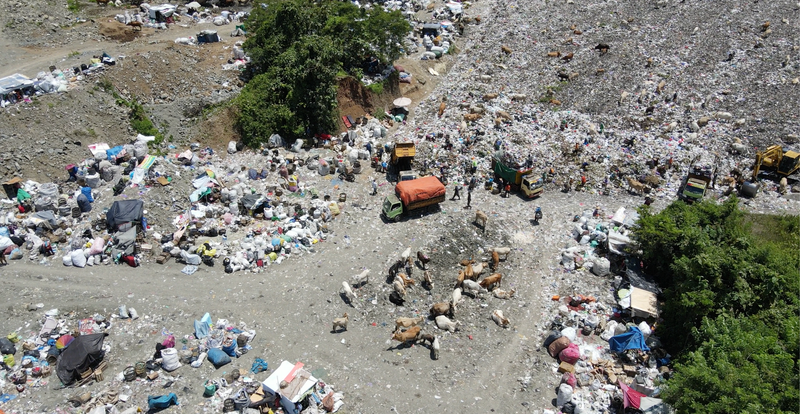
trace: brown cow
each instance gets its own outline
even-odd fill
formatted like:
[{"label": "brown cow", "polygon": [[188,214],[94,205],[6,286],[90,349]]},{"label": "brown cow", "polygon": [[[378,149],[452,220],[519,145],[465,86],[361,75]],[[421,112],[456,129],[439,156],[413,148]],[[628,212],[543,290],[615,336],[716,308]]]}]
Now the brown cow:
[{"label": "brown cow", "polygon": [[479,283],[480,286],[488,290],[491,287],[495,285],[500,286],[502,278],[502,274],[496,273],[485,278],[481,281]]},{"label": "brown cow", "polygon": [[408,329],[404,331],[397,331],[393,333],[391,339],[396,340],[402,343],[415,342],[418,338],[420,334],[421,329],[418,325]]}]

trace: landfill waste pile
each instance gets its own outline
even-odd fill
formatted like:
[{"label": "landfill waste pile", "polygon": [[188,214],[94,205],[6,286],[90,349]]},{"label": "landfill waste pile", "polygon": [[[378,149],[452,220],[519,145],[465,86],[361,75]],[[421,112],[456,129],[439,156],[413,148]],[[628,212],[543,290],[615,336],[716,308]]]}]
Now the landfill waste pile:
[{"label": "landfill waste pile", "polygon": [[[57,308],[46,311],[38,322],[28,324],[32,330],[24,329],[0,340],[3,355],[2,382],[3,393],[0,398],[7,412],[30,412],[37,409],[30,403],[18,400],[18,396],[28,396],[58,390],[70,395],[60,412],[125,413],[158,410],[180,404],[178,394],[184,395],[190,388],[201,389],[204,409],[219,412],[250,409],[260,412],[276,409],[296,413],[298,408],[318,411],[335,412],[345,404],[341,393],[335,393],[332,386],[316,378],[299,362],[295,364],[284,361],[277,369],[270,371],[268,362],[258,357],[246,358],[257,333],[243,322],[235,324],[225,319],[212,320],[208,312],[192,325],[174,326],[178,334],[164,326],[172,323],[167,317],[148,314],[140,315],[134,308],[121,305],[114,314],[84,316],[72,311],[64,315]],[[153,348],[142,347],[143,354],[127,352],[120,354],[134,342],[143,342],[146,336],[153,337]],[[200,383],[193,383],[186,370],[198,371],[201,377],[209,377]],[[28,311],[39,313],[44,304],[30,304]]]},{"label": "landfill waste pile", "polygon": [[[658,291],[625,248],[640,204],[659,210],[684,194],[688,174],[697,165],[703,199],[724,201],[749,177],[759,149],[796,146],[797,68],[790,2],[760,2],[744,7],[736,2],[502,3],[489,0],[471,3],[386,2],[415,22],[404,62],[364,75],[366,84],[400,71],[401,91],[430,86],[430,95],[400,101],[390,117],[345,117],[347,129],[291,143],[276,135],[255,152],[222,133],[233,125],[203,123],[206,110],[234,96],[242,85],[235,75],[247,58],[233,45],[210,41],[216,19],[197,9],[198,25],[182,20],[126,56],[104,72],[123,100],[139,97],[166,140],[158,146],[132,130],[127,112],[111,94],[79,84],[67,94],[46,94],[26,105],[9,105],[3,113],[2,181],[7,196],[0,205],[0,246],[6,254],[0,298],[9,308],[0,326],[7,358],[0,407],[5,412],[122,412],[130,408],[225,412],[268,401],[275,411],[329,412],[340,407],[353,412],[621,412],[628,408],[664,413],[659,384],[671,375],[670,358],[658,342]],[[742,208],[755,213],[797,213],[797,181],[763,176],[756,197],[742,199]],[[433,175],[445,186],[445,193],[419,195],[425,206],[402,204],[396,223],[382,218],[399,182]],[[72,371],[75,387],[60,389],[57,352],[96,338],[80,356],[96,355]],[[204,34],[203,45],[174,41]]]}]

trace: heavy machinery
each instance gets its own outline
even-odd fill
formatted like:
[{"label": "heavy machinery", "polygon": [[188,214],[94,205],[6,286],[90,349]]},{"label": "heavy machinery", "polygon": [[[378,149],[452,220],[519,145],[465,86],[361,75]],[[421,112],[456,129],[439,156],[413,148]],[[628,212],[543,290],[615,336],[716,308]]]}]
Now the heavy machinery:
[{"label": "heavy machinery", "polygon": [[391,194],[386,197],[383,202],[382,215],[388,221],[399,221],[403,215],[415,210],[433,207],[444,201],[446,197],[446,190],[444,185],[434,175],[400,182],[395,186],[395,194]]},{"label": "heavy machinery", "polygon": [[743,183],[740,189],[740,194],[749,197],[754,197],[759,189],[758,178],[762,168],[772,170],[782,177],[786,177],[796,172],[800,169],[800,153],[790,150],[784,152],[781,146],[777,145],[773,145],[768,147],[765,151],[758,151],[756,155],[752,170],[753,170],[751,179]]},{"label": "heavy machinery", "polygon": [[684,201],[691,202],[700,201],[704,196],[711,182],[714,172],[714,166],[692,166],[690,169],[682,188],[681,197]]},{"label": "heavy machinery", "polygon": [[505,164],[501,159],[503,154],[496,154],[492,159],[492,167],[496,177],[503,178],[506,182],[510,183],[513,191],[522,191],[526,198],[532,198],[542,195],[544,184],[542,178],[532,173],[532,169],[517,169]]}]

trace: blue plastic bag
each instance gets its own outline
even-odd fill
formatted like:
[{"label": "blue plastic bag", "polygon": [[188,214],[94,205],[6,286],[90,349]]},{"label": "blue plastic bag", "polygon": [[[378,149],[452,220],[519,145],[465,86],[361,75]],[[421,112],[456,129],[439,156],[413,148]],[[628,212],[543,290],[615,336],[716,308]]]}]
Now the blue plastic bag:
[{"label": "blue plastic bag", "polygon": [[220,349],[213,348],[208,351],[207,357],[210,362],[217,368],[225,365],[231,362],[231,357]]},{"label": "blue plastic bag", "polygon": [[201,321],[195,320],[194,323],[195,332],[195,336],[197,339],[201,339],[207,337],[209,334],[209,326],[208,324]]},{"label": "blue plastic bag", "polygon": [[259,373],[268,370],[268,363],[262,359],[260,358],[256,358],[253,363],[251,368],[251,372],[255,373]]},{"label": "blue plastic bag", "polygon": [[179,405],[178,398],[175,393],[169,393],[168,395],[156,396],[148,396],[148,405],[151,410],[162,409],[168,408],[172,405]]},{"label": "blue plastic bag", "polygon": [[236,352],[236,343],[234,340],[230,345],[226,346],[223,345],[222,350],[226,354],[231,357],[237,357]]}]

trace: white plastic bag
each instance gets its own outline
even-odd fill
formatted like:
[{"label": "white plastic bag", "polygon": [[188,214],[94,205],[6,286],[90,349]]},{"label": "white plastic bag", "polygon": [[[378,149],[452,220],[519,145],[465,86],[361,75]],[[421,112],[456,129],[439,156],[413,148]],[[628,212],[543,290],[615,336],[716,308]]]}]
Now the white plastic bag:
[{"label": "white plastic bag", "polygon": [[72,252],[71,255],[72,262],[75,267],[83,268],[86,264],[86,257],[82,249],[79,249]]},{"label": "white plastic bag", "polygon": [[181,366],[177,350],[173,348],[167,348],[161,350],[162,362],[162,367],[165,371],[170,372],[175,370]]}]

